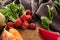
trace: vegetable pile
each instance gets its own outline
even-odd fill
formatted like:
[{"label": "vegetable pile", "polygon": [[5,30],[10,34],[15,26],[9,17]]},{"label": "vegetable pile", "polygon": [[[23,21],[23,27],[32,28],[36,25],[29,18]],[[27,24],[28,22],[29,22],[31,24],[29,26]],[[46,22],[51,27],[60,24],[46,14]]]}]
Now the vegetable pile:
[{"label": "vegetable pile", "polygon": [[[31,10],[27,9],[26,12],[24,6],[21,4],[16,4],[13,2],[11,3],[7,5],[5,5],[7,6],[2,9],[0,9],[0,12],[6,17],[7,21],[6,20],[7,26],[7,28],[11,28],[13,27],[16,28],[14,27],[25,29],[35,29],[36,27],[36,25],[33,21],[33,17],[32,19],[31,12],[32,14]],[[30,26],[31,26],[31,27],[30,28]]]},{"label": "vegetable pile", "polygon": [[[22,35],[18,32],[19,31],[14,28],[27,29],[35,30],[36,29],[36,25],[33,21],[33,19],[31,15],[32,14],[31,10],[27,9],[26,11],[24,7],[22,4],[16,4],[13,2],[7,5],[5,6],[7,7],[5,7],[1,9],[0,8],[0,13],[3,14],[6,20],[2,22],[6,22],[4,23],[6,24],[2,34],[2,40],[23,40],[23,39]],[[12,37],[11,38],[11,36],[12,36]]]},{"label": "vegetable pile", "polygon": [[[31,29],[31,30],[35,30],[36,29],[36,24],[35,24],[31,15],[32,14],[31,10],[29,10],[29,9],[25,10],[24,6],[22,4],[16,4],[13,2],[5,6],[7,6],[1,9],[0,9],[0,13],[2,13],[4,15],[2,16],[3,18],[2,19],[4,19],[3,24],[2,25],[4,25],[5,24],[6,27],[4,29],[2,34],[2,38],[3,40],[23,40],[23,38],[20,33],[15,28],[21,28],[21,29]],[[58,37],[58,35],[54,33],[48,31],[47,30],[50,30],[49,27],[53,20],[54,17],[54,10],[53,10],[53,7],[51,7],[49,5],[47,5],[48,11],[49,12],[49,17],[48,18],[44,16],[41,16],[40,20],[41,19],[41,25],[44,29],[42,29],[40,28],[39,31],[41,35],[47,40],[51,40],[51,38],[52,38],[52,40],[56,40],[56,38]],[[54,1],[54,5],[60,11],[60,9],[57,6],[58,4],[56,0]],[[38,0],[35,0],[35,2]],[[44,30],[44,29],[47,29],[47,30]],[[7,28],[9,29],[7,30]],[[49,35],[50,33],[51,35]],[[48,39],[47,37],[49,37]],[[7,17],[5,18],[5,17]],[[5,21],[7,21],[5,22]],[[44,33],[46,33],[44,34]],[[46,36],[47,35],[47,37]],[[45,35],[46,34],[46,35]],[[47,34],[48,34],[48,35]],[[12,37],[11,37],[12,36]],[[52,37],[51,37],[52,36]]]}]

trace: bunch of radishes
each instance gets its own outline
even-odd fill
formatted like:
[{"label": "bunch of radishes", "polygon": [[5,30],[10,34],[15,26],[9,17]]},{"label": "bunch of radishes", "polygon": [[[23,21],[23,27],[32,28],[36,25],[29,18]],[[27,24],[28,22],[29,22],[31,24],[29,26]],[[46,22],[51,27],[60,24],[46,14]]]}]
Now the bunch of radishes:
[{"label": "bunch of radishes", "polygon": [[13,22],[9,22],[7,23],[7,27],[10,28],[15,27],[25,29],[32,29],[32,30],[36,28],[36,24],[32,22],[32,20],[31,11],[28,9],[27,9],[24,14],[21,15],[19,19],[17,19]]}]

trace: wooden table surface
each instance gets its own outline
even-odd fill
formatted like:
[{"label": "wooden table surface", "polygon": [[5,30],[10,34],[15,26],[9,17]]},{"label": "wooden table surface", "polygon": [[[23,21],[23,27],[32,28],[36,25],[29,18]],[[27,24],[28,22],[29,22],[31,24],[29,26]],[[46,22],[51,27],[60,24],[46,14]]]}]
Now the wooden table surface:
[{"label": "wooden table surface", "polygon": [[42,40],[42,39],[39,35],[39,33],[35,30],[23,30],[21,31],[20,31],[24,39],[25,40]]}]

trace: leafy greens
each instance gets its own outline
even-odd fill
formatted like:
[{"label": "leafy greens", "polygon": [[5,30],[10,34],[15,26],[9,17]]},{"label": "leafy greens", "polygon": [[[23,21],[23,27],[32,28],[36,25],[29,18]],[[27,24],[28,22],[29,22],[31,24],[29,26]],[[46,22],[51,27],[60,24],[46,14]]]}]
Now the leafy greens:
[{"label": "leafy greens", "polygon": [[15,19],[19,18],[19,16],[25,12],[24,6],[21,4],[16,4],[13,2],[11,3],[7,5],[5,5],[7,6],[2,9],[0,9],[0,12],[4,14],[7,18],[9,20],[14,22]]}]

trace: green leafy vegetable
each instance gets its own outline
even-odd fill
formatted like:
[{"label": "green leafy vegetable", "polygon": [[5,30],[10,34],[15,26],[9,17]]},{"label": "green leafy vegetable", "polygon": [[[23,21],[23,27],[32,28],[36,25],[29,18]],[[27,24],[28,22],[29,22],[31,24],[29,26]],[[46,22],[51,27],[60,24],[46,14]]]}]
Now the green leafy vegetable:
[{"label": "green leafy vegetable", "polygon": [[43,23],[41,23],[43,27],[43,28],[48,29],[49,29],[49,25],[53,22],[51,21],[46,17],[45,16],[41,16],[41,22]]},{"label": "green leafy vegetable", "polygon": [[0,9],[0,12],[4,14],[7,18],[9,20],[13,21],[13,23],[15,19],[19,18],[19,16],[25,12],[25,10],[22,4],[16,4],[13,2],[11,3],[7,5],[5,5],[7,6],[2,9]]},{"label": "green leafy vegetable", "polygon": [[58,6],[58,1],[56,0],[53,1],[55,7],[60,11],[60,8]]},{"label": "green leafy vegetable", "polygon": [[43,16],[41,16],[41,24],[43,27],[44,28],[48,30],[49,30],[49,27],[52,22],[53,18],[54,18],[54,14],[53,7],[51,7],[48,5],[47,4],[49,15],[49,20],[47,17]]}]

